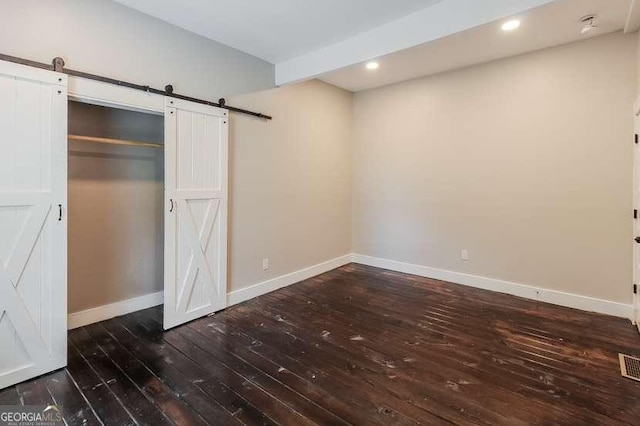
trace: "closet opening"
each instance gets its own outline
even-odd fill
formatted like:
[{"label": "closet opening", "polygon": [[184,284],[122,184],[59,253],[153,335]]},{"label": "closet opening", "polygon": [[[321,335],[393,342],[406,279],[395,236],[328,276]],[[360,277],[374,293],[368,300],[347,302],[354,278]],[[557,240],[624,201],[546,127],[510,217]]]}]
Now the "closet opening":
[{"label": "closet opening", "polygon": [[164,116],[78,102],[69,100],[68,112],[68,312],[73,313],[164,291]]}]

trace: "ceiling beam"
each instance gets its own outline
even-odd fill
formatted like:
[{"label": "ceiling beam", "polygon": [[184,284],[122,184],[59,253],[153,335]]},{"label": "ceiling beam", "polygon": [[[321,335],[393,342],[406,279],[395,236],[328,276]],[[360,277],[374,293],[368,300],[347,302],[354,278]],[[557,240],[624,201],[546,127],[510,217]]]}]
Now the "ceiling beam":
[{"label": "ceiling beam", "polygon": [[444,0],[439,3],[348,39],[281,63],[276,64],[276,85],[283,85],[317,77],[325,73],[363,62],[432,41],[507,17],[516,16],[536,7],[550,3],[554,0]]}]

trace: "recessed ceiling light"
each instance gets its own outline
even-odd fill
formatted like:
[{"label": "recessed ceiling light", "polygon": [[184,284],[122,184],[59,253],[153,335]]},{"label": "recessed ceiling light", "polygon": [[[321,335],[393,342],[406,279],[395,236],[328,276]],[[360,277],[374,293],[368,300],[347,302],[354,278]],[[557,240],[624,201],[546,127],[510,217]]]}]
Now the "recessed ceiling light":
[{"label": "recessed ceiling light", "polygon": [[512,31],[520,27],[521,23],[519,20],[511,20],[504,23],[503,23],[502,27],[501,27],[503,31]]},{"label": "recessed ceiling light", "polygon": [[580,23],[584,24],[583,28],[581,30],[581,34],[584,35],[588,35],[598,30],[598,26],[594,22],[598,16],[594,15],[588,15],[580,19]]},{"label": "recessed ceiling light", "polygon": [[369,70],[375,70],[379,68],[379,64],[378,62],[372,61],[373,62],[369,62],[366,64],[366,68]]}]

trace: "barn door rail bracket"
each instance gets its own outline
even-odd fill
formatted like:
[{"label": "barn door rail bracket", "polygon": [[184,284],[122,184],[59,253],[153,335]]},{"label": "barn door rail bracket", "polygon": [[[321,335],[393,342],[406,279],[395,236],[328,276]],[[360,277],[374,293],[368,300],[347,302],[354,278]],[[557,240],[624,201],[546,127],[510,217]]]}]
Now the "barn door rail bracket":
[{"label": "barn door rail bracket", "polygon": [[116,85],[146,92],[174,98],[225,109],[230,111],[255,117],[267,120],[272,120],[271,116],[248,110],[227,105],[225,99],[221,98],[218,102],[214,102],[187,96],[177,94],[173,92],[173,86],[169,85],[165,86],[165,90],[156,89],[146,85],[141,85],[98,75],[66,68],[64,60],[60,57],[54,58],[51,65],[30,60],[0,53],[0,60],[58,72],[71,76],[83,78]]}]

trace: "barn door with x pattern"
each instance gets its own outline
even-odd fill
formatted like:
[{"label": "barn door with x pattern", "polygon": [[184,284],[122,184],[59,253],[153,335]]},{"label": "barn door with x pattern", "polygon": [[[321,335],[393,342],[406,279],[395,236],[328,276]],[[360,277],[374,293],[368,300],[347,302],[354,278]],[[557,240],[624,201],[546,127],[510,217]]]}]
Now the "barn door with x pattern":
[{"label": "barn door with x pattern", "polygon": [[66,180],[67,110],[66,75],[0,61],[0,389],[65,366],[66,362]]},{"label": "barn door with x pattern", "polygon": [[165,228],[165,255],[164,328],[168,329],[226,308],[227,244],[227,205],[228,117],[226,111],[218,108],[167,98],[165,116],[165,195],[166,201]]}]

